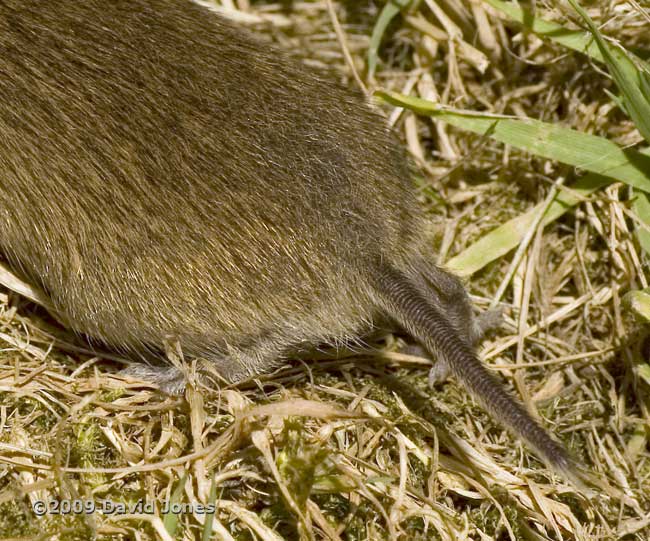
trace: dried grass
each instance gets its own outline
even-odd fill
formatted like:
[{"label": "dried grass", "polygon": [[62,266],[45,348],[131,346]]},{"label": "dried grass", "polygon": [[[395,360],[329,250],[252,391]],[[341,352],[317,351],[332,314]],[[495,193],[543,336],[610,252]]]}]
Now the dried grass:
[{"label": "dried grass", "polygon": [[[0,296],[0,536],[15,539],[208,539],[287,539],[486,539],[650,540],[650,388],[637,374],[648,355],[647,328],[635,323],[620,302],[623,292],[647,286],[647,257],[634,238],[628,187],[615,183],[588,197],[558,220],[533,233],[502,299],[507,303],[506,326],[483,344],[481,356],[504,375],[526,402],[597,477],[597,495],[589,501],[556,477],[486,414],[452,381],[433,391],[427,389],[428,360],[396,351],[401,341],[389,335],[377,339],[378,354],[350,352],[308,363],[298,362],[238,388],[190,389],[183,399],[165,397],[142,383],[125,381],[114,374],[121,366],[108,356],[96,357],[69,339],[41,309],[13,294]],[[384,63],[376,73],[377,86],[469,109],[532,117],[608,137],[623,146],[639,141],[639,134],[603,90],[613,84],[580,54],[545,42],[498,18],[487,4],[460,0],[424,0],[410,14],[391,23],[379,54]],[[496,227],[543,202],[558,178],[572,179],[576,174],[567,167],[511,149],[436,121],[385,107],[388,117],[423,170],[419,182],[422,204],[429,210],[444,262]],[[333,2],[343,34],[334,32],[326,2],[255,2],[223,0],[224,8],[246,10],[245,20],[283,46],[303,51],[312,64],[333,66],[350,76],[352,64],[363,75],[364,56],[379,8],[370,1]],[[608,35],[648,55],[648,17],[635,2],[611,1],[592,4],[589,11]],[[141,502],[156,503],[156,510],[135,508],[109,514],[83,512],[35,517],[34,503],[53,500],[93,500],[96,508]],[[512,253],[477,271],[468,283],[479,307],[487,307],[508,271]],[[563,24],[568,24],[565,11],[537,2]],[[163,515],[164,502],[186,506],[180,514]],[[353,59],[346,64],[341,43]]]}]

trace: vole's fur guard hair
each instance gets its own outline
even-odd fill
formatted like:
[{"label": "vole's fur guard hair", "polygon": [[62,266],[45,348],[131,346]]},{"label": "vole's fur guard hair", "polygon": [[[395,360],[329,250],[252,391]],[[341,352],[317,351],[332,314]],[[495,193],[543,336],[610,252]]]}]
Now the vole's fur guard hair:
[{"label": "vole's fur guard hair", "polygon": [[423,225],[404,156],[379,117],[357,94],[313,72],[190,1],[0,0],[0,250],[19,271],[46,291],[63,320],[76,331],[120,349],[134,352],[161,347],[170,336],[177,339],[186,355],[208,358],[225,378],[232,381],[267,370],[295,348],[357,336],[380,312],[393,317],[445,361],[476,396],[555,464],[563,461],[560,449],[479,363],[470,347],[471,309],[460,281],[433,266],[424,255]]},{"label": "vole's fur guard hair", "polygon": [[[55,307],[73,328],[115,346],[138,348],[145,344],[160,345],[165,335],[177,336],[186,354],[222,358],[247,352],[247,373],[256,373],[287,347],[355,334],[360,323],[371,321],[372,298],[365,275],[369,257],[381,254],[397,260],[410,253],[421,226],[405,162],[379,117],[357,95],[322,79],[251,39],[247,34],[189,1],[32,1],[0,2],[0,89],[0,168],[4,187],[0,192],[0,245],[9,258],[51,295]],[[223,367],[227,378],[239,376],[239,365]]]}]

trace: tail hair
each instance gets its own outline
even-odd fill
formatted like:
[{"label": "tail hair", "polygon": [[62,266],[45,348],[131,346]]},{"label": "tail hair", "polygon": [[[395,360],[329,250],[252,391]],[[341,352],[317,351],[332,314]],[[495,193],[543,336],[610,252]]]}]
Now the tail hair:
[{"label": "tail hair", "polygon": [[421,291],[405,274],[382,262],[375,273],[375,288],[380,300],[381,308],[396,321],[434,355],[447,363],[452,373],[481,404],[513,432],[527,442],[550,467],[577,485],[581,485],[575,462],[562,445],[553,439],[547,431],[537,422],[520,402],[513,397],[491,371],[481,362],[467,339],[463,338],[442,311],[435,304],[431,303]]}]

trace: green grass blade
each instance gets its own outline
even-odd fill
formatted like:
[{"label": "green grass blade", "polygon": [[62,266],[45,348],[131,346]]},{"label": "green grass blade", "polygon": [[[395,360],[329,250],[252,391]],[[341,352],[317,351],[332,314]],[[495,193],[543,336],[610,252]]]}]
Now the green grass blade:
[{"label": "green grass blade", "polygon": [[206,515],[201,540],[204,541],[210,541],[213,536],[213,527],[214,519],[216,511],[217,503],[217,485],[215,481],[215,477],[214,474],[211,483],[210,490],[208,498],[208,506],[212,507],[213,511]]},{"label": "green grass blade", "polygon": [[378,63],[378,51],[386,29],[393,18],[400,13],[401,9],[405,8],[410,4],[410,0],[390,0],[384,6],[375,24],[373,29],[367,54],[368,74],[369,79],[373,77]]},{"label": "green grass blade", "polygon": [[650,204],[646,195],[640,192],[635,192],[634,196],[634,200],[632,204],[632,210],[636,215],[649,229],[645,229],[640,225],[635,225],[635,232],[641,248],[648,254],[650,254]]},{"label": "green grass blade", "polygon": [[650,73],[649,73],[645,71],[641,71],[639,72],[640,76],[641,88],[642,93],[646,96],[650,96]]},{"label": "green grass blade", "polygon": [[405,96],[396,93],[382,91],[375,93],[393,105],[407,108],[421,114],[436,117],[460,128],[491,137],[496,140],[539,156],[564,163],[598,174],[610,177],[646,192],[650,192],[650,156],[631,149],[623,149],[607,139],[532,119],[522,119],[472,112],[459,111],[441,107],[437,104],[420,98]]},{"label": "green grass blade", "polygon": [[[586,54],[594,60],[603,63],[607,63],[597,43],[589,32],[568,29],[556,22],[545,20],[529,9],[521,7],[514,3],[501,0],[484,0],[491,6],[538,36],[548,39],[567,48]],[[633,59],[635,63],[643,69],[650,71],[650,64],[628,52],[627,54]],[[625,54],[614,49],[613,55]]]},{"label": "green grass blade", "polygon": [[638,290],[630,291],[623,296],[623,305],[629,310],[646,323],[650,323],[650,289],[646,289],[644,290]]},{"label": "green grass blade", "polygon": [[[503,256],[518,245],[527,231],[531,226],[541,207],[545,203],[541,203],[525,213],[499,226],[484,236],[455,257],[446,262],[445,266],[457,274],[463,276],[469,276],[493,261]],[[561,190],[546,211],[541,223],[546,225],[557,219],[570,209],[592,193],[611,182],[608,178],[590,173],[580,179],[568,190]]]},{"label": "green grass blade", "polygon": [[569,2],[582,18],[589,28],[606,63],[611,74],[623,96],[627,112],[646,141],[650,143],[650,102],[648,96],[644,94],[642,88],[647,86],[647,80],[626,53],[624,49],[617,47],[611,48],[602,36],[597,27],[583,8],[574,0],[569,0]]},{"label": "green grass blade", "polygon": [[[179,513],[169,512],[164,515],[163,524],[168,533],[173,537],[175,536],[178,526],[179,518]],[[169,507],[182,502],[184,487],[189,472],[186,471],[171,495],[169,503]]]},{"label": "green grass blade", "polygon": [[589,33],[582,31],[570,30],[555,22],[542,19],[529,9],[522,8],[515,3],[498,0],[484,0],[494,8],[503,13],[511,19],[519,23],[532,32],[541,37],[547,38],[563,46],[586,54],[595,60],[604,63],[605,61],[597,45]]}]

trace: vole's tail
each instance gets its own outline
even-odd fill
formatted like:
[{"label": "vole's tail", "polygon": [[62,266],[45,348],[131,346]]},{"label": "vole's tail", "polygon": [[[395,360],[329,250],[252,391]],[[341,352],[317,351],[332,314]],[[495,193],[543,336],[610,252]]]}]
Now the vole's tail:
[{"label": "vole's tail", "polygon": [[562,445],[557,442],[532,417],[520,402],[514,399],[497,378],[486,368],[469,345],[469,341],[462,338],[444,313],[426,298],[407,276],[385,264],[381,264],[375,276],[375,286],[382,308],[433,354],[447,364],[454,375],[482,405],[516,434],[530,444],[552,468],[576,484],[581,485],[574,462]]}]

